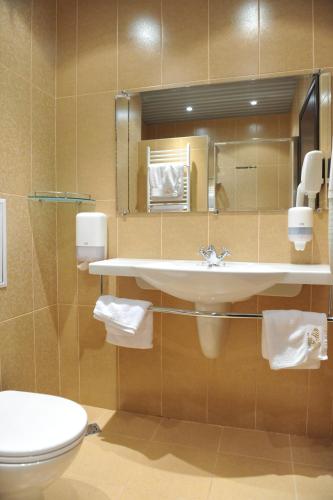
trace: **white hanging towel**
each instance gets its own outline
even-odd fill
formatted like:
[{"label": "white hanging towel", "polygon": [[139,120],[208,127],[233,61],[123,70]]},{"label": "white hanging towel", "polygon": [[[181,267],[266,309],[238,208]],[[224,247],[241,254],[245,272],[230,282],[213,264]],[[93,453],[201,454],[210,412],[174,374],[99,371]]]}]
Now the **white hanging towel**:
[{"label": "white hanging towel", "polygon": [[271,310],[267,311],[263,311],[262,334],[262,356],[269,361],[271,369],[277,370],[289,368],[306,369],[315,369],[320,367],[320,362],[327,359],[327,318],[325,314],[292,310]]},{"label": "white hanging towel", "polygon": [[173,199],[182,199],[184,187],[184,165],[165,164],[161,165],[156,164],[154,165],[150,165],[149,170],[150,197],[158,200]]},{"label": "white hanging towel", "polygon": [[151,306],[151,302],[145,301],[119,298],[109,295],[105,295],[98,298],[93,314],[94,318],[105,323],[107,334],[106,341],[120,346],[142,348],[152,348],[153,332],[153,318],[152,313],[147,310]]},{"label": "white hanging towel", "polygon": [[145,316],[137,332],[133,335],[124,334],[122,330],[113,325],[111,326],[107,323],[105,324],[107,333],[106,338],[106,342],[122,347],[141,349],[151,349],[153,346],[153,313],[150,311],[148,311]]}]

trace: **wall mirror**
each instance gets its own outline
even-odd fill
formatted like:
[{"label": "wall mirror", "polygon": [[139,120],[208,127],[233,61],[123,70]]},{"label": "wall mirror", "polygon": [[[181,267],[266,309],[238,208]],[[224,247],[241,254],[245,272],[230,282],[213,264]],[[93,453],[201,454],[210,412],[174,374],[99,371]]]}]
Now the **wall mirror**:
[{"label": "wall mirror", "polygon": [[331,145],[331,82],[329,73],[313,74],[166,89],[130,94],[124,91],[116,97],[117,173],[117,205],[119,213],[187,212],[261,210],[283,210],[293,206],[295,194],[300,178],[302,161],[307,151],[320,148],[324,153],[322,189],[317,201],[317,206],[326,207],[326,174]]}]

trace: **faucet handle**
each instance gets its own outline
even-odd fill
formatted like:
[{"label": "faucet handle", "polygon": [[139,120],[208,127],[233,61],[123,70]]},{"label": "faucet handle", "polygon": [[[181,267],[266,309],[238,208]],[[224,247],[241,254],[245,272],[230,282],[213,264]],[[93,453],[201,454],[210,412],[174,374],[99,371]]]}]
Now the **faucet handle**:
[{"label": "faucet handle", "polygon": [[225,247],[223,247],[222,250],[222,255],[223,253],[225,257],[233,255],[232,254],[232,252],[228,249]]}]

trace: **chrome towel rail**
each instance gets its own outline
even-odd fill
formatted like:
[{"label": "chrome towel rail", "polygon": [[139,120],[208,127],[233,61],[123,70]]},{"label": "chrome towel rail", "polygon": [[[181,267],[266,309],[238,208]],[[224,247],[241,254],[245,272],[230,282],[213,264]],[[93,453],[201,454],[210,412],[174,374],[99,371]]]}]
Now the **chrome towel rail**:
[{"label": "chrome towel rail", "polygon": [[[154,306],[150,306],[149,310],[153,312],[160,313],[180,315],[184,316],[199,317],[213,318],[226,319],[262,319],[263,316],[262,313],[244,313],[214,312],[195,310],[181,309],[165,307]],[[327,319],[328,322],[333,322],[333,317],[329,316]]]}]

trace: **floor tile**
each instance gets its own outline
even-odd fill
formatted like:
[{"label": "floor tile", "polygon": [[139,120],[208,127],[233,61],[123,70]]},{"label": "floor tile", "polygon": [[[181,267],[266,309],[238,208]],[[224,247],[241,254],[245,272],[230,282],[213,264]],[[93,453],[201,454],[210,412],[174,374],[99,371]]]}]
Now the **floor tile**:
[{"label": "floor tile", "polygon": [[331,500],[333,497],[333,478],[332,471],[329,471],[319,468],[301,465],[295,465],[294,470],[297,495],[298,500]]},{"label": "floor tile", "polygon": [[157,417],[126,412],[119,411],[114,413],[105,425],[103,429],[103,434],[106,435],[117,433],[134,438],[143,439],[151,439],[159,424],[161,418]]},{"label": "floor tile", "polygon": [[295,500],[294,487],[293,479],[291,475],[291,465],[286,463],[272,461],[231,455],[226,455],[220,454],[218,458],[211,490],[209,500],[219,500],[223,499],[230,500]]},{"label": "floor tile", "polygon": [[162,419],[160,424],[152,440],[156,441],[176,444],[199,448],[217,452],[222,427],[214,425],[192,422],[188,422],[172,419]]},{"label": "floor tile", "polygon": [[[297,463],[321,467],[327,469],[333,469],[333,445],[332,441],[324,439],[313,439],[302,436],[291,436],[291,441],[293,461]],[[333,497],[333,491],[332,493],[332,499]]]},{"label": "floor tile", "polygon": [[134,479],[130,483],[125,490],[121,498],[127,500],[141,499],[186,500],[206,500],[211,483],[211,479],[215,461],[216,454],[193,448],[171,444],[154,442],[150,442],[145,452],[146,457],[143,461],[143,465],[138,469]]},{"label": "floor tile", "polygon": [[77,456],[68,469],[66,475],[73,476],[73,475],[81,477],[91,484],[97,487],[107,481],[116,486],[125,486],[139,469],[144,457],[145,449],[147,446],[147,441],[125,437],[119,434],[105,436],[102,434],[97,434],[99,435],[86,437]]},{"label": "floor tile", "polygon": [[223,428],[220,444],[220,451],[223,453],[237,454],[252,457],[262,458],[281,461],[290,462],[291,458],[289,440],[289,435],[285,434],[280,434],[269,432],[231,428]]},{"label": "floor tile", "polygon": [[122,487],[110,484],[106,484],[92,485],[84,478],[77,477],[73,476],[74,477],[63,477],[56,481],[44,491],[44,500],[103,500],[119,500],[123,489]]}]

